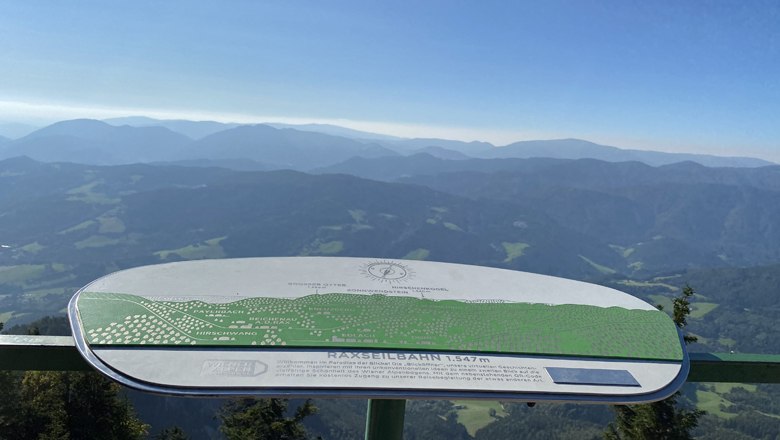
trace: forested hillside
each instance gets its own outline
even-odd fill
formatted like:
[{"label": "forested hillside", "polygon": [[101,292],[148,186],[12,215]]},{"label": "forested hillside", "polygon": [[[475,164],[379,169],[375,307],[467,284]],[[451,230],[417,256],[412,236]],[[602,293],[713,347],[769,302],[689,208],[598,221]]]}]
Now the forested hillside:
[{"label": "forested hillside", "polygon": [[[420,155],[380,160],[376,171],[385,182],[371,180],[371,160],[360,159],[362,177],[339,174],[306,174],[292,171],[242,172],[222,168],[149,165],[104,166],[42,163],[21,157],[0,162],[0,205],[0,319],[13,334],[30,332],[28,323],[43,316],[60,316],[71,293],[96,277],[123,268],[185,259],[298,255],[364,256],[437,260],[518,269],[598,282],[668,307],[685,283],[697,288],[689,328],[700,340],[691,350],[780,353],[776,328],[779,269],[777,263],[780,181],[779,168],[719,169],[684,163],[656,168],[641,164],[543,159],[515,160],[442,160]],[[509,404],[410,402],[407,438],[489,438],[515,432],[550,433],[554,438],[598,436],[612,416],[607,408],[547,405],[530,408]],[[761,432],[777,428],[774,386],[689,386],[684,400],[709,410],[699,431],[711,433],[741,432],[759,439]],[[159,418],[161,408],[195,436],[218,435],[216,422],[192,423],[191,413],[211,414],[218,407],[174,399],[160,400],[133,393],[140,416],[158,430],[169,425]],[[361,438],[363,402],[314,401],[320,411],[306,420],[309,430],[326,438]],[[46,335],[68,333],[63,318],[46,318],[31,325]]]}]

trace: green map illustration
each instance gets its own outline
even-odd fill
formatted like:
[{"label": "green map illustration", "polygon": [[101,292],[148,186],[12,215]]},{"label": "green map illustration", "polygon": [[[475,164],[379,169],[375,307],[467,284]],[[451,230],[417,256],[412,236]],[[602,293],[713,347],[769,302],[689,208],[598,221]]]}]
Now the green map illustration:
[{"label": "green map illustration", "polygon": [[261,297],[244,299],[227,303],[208,303],[201,301],[160,301],[127,294],[83,292],[78,301],[79,312],[88,343],[92,345],[123,346],[227,346],[236,347],[265,346],[392,349],[409,350],[434,350],[624,358],[680,361],[683,355],[675,325],[665,313],[654,310],[633,310],[616,307],[605,308],[585,305],[555,305],[524,303],[474,303],[451,300],[436,301],[409,297],[333,293],[311,295],[293,299]]}]

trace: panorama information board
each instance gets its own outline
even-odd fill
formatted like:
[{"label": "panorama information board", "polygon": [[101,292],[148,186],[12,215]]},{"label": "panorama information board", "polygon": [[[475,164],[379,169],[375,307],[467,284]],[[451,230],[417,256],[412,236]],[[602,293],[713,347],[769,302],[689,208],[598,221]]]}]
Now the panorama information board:
[{"label": "panorama information board", "polygon": [[79,351],[94,367],[125,385],[152,392],[192,395],[318,396],[396,398],[470,398],[628,403],[657,400],[672,394],[684,382],[689,364],[677,327],[665,313],[630,295],[602,286],[530,273],[457,264],[383,259],[315,257],[288,257],[188,261],[133,268],[102,277],[81,289],[70,302],[69,315]]}]

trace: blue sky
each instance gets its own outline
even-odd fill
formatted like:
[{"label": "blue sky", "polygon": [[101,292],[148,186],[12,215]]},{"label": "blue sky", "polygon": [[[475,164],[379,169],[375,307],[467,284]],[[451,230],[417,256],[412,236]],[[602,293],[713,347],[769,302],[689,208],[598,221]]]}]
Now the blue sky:
[{"label": "blue sky", "polygon": [[0,0],[0,121],[40,123],[72,117],[105,117],[129,114],[242,121],[327,122],[406,136],[431,136],[486,140],[501,144],[523,139],[574,137],[620,146],[675,151],[752,155],[780,161],[780,3],[776,1],[541,1],[537,2],[445,1],[285,1],[25,2]]}]

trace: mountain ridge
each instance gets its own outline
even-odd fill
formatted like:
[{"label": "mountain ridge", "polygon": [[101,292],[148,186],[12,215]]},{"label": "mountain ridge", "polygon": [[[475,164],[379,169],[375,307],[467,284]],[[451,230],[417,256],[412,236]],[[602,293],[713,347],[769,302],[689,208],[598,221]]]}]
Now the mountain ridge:
[{"label": "mountain ridge", "polygon": [[[652,166],[657,166],[686,161],[693,161],[706,166],[717,167],[722,166],[757,167],[777,164],[762,159],[734,156],[719,156],[704,154],[682,153],[673,153],[647,150],[627,149],[604,145],[580,139],[569,138],[563,139],[520,141],[493,150],[485,157],[507,157],[520,158],[543,157],[570,159],[590,158],[612,162],[639,161]],[[555,145],[554,151],[550,146]]]},{"label": "mountain ridge", "polygon": [[273,164],[277,167],[303,170],[319,166],[324,163],[336,163],[351,157],[364,155],[368,157],[389,156],[398,154],[377,144],[367,144],[341,137],[288,129],[278,129],[262,124],[256,125],[244,125],[212,134],[192,143],[179,157],[185,159],[249,159],[264,163]]},{"label": "mountain ridge", "polygon": [[5,158],[21,155],[29,156],[37,160],[52,162],[78,162],[92,164],[112,164],[155,161],[168,158],[168,155],[187,144],[190,140],[185,136],[162,127],[135,127],[125,126],[115,127],[100,121],[89,119],[78,119],[56,123],[35,131],[21,138],[5,143],[0,151],[0,157]]},{"label": "mountain ridge", "polygon": [[[323,134],[332,135],[337,134],[342,138],[365,143],[376,144],[404,155],[426,151],[443,156],[450,155],[454,160],[458,153],[475,158],[494,158],[509,157],[518,158],[545,157],[574,159],[591,158],[615,162],[636,160],[656,166],[683,161],[694,161],[710,167],[755,167],[775,165],[774,162],[751,157],[682,153],[675,153],[614,147],[574,138],[562,139],[519,141],[503,146],[496,146],[487,142],[474,141],[470,142],[431,138],[420,138],[408,139],[361,131],[328,124],[291,124],[271,123],[265,125]],[[139,116],[120,118],[111,118],[104,121],[114,125],[126,125],[145,127],[156,125],[165,127],[197,141],[218,132],[244,125],[259,125],[250,124],[223,123],[212,121],[162,120]],[[174,157],[170,160],[180,160],[193,158]],[[448,153],[440,149],[449,150],[457,153]],[[438,150],[430,150],[434,146]],[[321,163],[316,166],[326,165]]]},{"label": "mountain ridge", "polygon": [[197,140],[214,133],[227,129],[233,128],[244,124],[232,123],[224,123],[213,121],[193,121],[181,119],[162,120],[141,116],[133,116],[131,117],[125,117],[104,119],[103,122],[117,126],[127,125],[140,127],[149,126],[161,126],[184,135],[194,140]]}]

